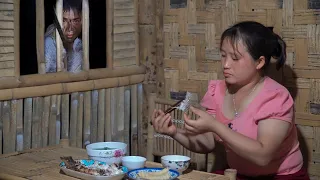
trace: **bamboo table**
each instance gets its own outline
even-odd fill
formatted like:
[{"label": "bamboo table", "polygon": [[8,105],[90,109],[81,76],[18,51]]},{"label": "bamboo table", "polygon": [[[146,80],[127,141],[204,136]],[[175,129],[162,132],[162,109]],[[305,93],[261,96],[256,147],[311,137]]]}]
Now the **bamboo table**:
[{"label": "bamboo table", "polygon": [[[60,173],[60,169],[59,164],[61,162],[60,157],[63,156],[71,156],[75,159],[84,159],[88,158],[87,154],[85,149],[77,148],[70,147],[64,143],[61,143],[60,145],[49,147],[33,149],[27,151],[11,153],[12,154],[5,154],[0,156],[0,179],[17,180],[24,179],[31,179],[35,180],[40,179],[50,180],[53,179],[62,179],[69,180],[76,179],[69,176]],[[217,180],[228,180],[229,178],[225,176],[214,174],[198,171],[193,170],[193,171],[180,175],[178,179],[183,180],[200,180],[204,179]],[[161,167],[161,164],[153,162],[147,162],[146,165],[148,167]]]}]

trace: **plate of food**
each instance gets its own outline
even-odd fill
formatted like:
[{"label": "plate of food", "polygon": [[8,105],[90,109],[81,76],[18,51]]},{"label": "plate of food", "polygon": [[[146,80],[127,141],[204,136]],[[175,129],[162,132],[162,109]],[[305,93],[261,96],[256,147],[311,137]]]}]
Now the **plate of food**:
[{"label": "plate of food", "polygon": [[62,162],[60,164],[60,168],[62,172],[69,176],[70,176],[85,180],[120,180],[124,177],[127,172],[127,168],[119,166],[116,164],[111,164],[109,165],[104,162],[103,162],[92,160],[85,159],[75,160],[71,157],[69,156],[67,157],[61,157]]},{"label": "plate of food", "polygon": [[138,169],[132,170],[127,173],[127,175],[130,179],[137,180],[171,180],[175,179],[180,175],[177,171],[166,168],[140,168]]}]

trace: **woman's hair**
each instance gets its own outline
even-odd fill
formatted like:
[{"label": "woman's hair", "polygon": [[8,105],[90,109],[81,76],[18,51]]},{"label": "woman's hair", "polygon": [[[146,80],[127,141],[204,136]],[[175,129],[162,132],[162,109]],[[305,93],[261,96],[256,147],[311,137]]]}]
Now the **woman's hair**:
[{"label": "woman's hair", "polygon": [[63,11],[66,12],[64,11],[69,11],[71,9],[77,11],[80,15],[82,11],[82,0],[63,0]]},{"label": "woman's hair", "polygon": [[251,21],[245,21],[236,24],[224,31],[221,37],[220,48],[222,47],[222,43],[226,38],[230,41],[236,51],[237,46],[240,41],[243,43],[247,50],[254,60],[258,60],[261,56],[265,56],[265,64],[263,68],[266,69],[270,63],[271,56],[277,60],[277,65],[276,67],[278,71],[284,64],[286,59],[286,44],[281,37],[280,37],[267,27],[257,22]]}]

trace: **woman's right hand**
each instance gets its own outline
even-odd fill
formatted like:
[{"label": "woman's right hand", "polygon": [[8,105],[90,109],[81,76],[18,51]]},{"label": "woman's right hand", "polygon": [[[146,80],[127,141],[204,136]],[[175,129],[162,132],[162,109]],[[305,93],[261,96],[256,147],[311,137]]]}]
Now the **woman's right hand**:
[{"label": "woman's right hand", "polygon": [[172,119],[170,114],[166,114],[161,110],[154,110],[152,117],[152,124],[154,128],[157,133],[164,134],[172,137],[177,133],[177,129],[175,125],[172,123]]}]

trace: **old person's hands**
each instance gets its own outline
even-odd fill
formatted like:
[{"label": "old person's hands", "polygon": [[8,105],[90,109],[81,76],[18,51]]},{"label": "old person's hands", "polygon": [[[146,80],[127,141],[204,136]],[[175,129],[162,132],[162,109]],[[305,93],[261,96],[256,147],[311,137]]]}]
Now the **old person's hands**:
[{"label": "old person's hands", "polygon": [[175,125],[172,123],[172,119],[170,114],[166,114],[161,110],[154,110],[152,117],[152,124],[156,132],[159,133],[167,135],[172,137],[173,136],[177,133],[177,129]]},{"label": "old person's hands", "polygon": [[195,120],[190,119],[186,114],[184,114],[185,120],[185,128],[189,133],[196,134],[200,134],[214,131],[212,130],[213,125],[215,122],[216,121],[215,118],[206,112],[202,110],[198,109],[194,107],[190,107],[190,110],[194,113],[199,116],[199,118]]}]

